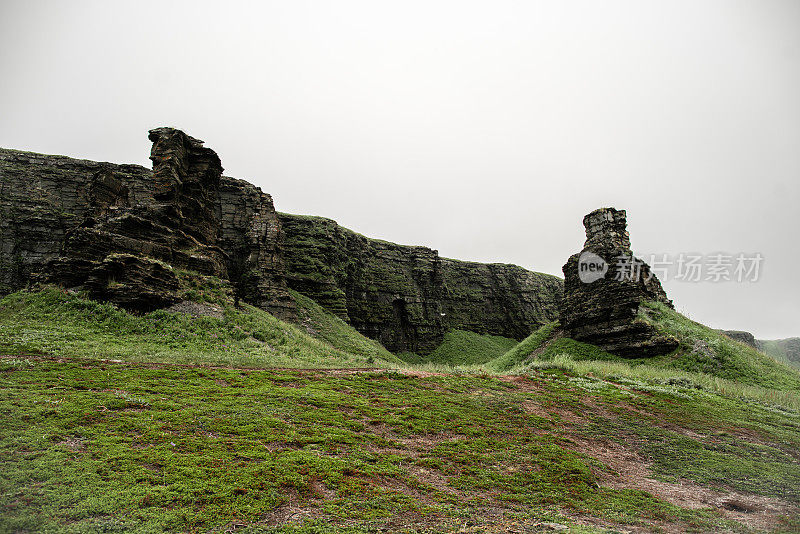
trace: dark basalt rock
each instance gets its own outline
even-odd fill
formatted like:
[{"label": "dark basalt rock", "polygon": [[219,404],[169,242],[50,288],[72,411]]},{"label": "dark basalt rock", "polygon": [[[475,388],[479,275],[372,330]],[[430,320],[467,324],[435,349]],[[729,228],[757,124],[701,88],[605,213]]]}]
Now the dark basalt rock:
[{"label": "dark basalt rock", "polygon": [[135,205],[152,199],[152,177],[149,169],[134,165],[117,165],[10,150],[0,149],[0,292],[18,289],[31,282],[35,273],[39,272],[47,262],[56,258],[61,254],[68,233],[84,222],[89,225],[91,218],[103,215],[111,208]]},{"label": "dark basalt rock", "polygon": [[[593,344],[609,352],[625,357],[649,356],[667,353],[678,347],[676,338],[659,334],[653,327],[638,318],[640,305],[644,301],[658,301],[673,307],[659,281],[645,262],[632,256],[625,211],[611,208],[596,209],[583,219],[587,238],[582,251],[570,257],[562,269],[565,277],[564,296],[560,320],[566,335],[576,340]],[[607,270],[603,273],[603,263]]]},{"label": "dark basalt rock", "polygon": [[540,326],[557,318],[562,289],[562,281],[554,276],[528,271],[515,265],[474,263],[441,258],[436,250],[418,246],[406,246],[368,238],[340,226],[334,221],[319,217],[301,216],[280,213],[280,218],[285,236],[286,279],[290,287],[310,297],[369,337],[377,339],[391,351],[430,352],[441,343],[444,333],[451,329],[460,329],[521,339]]},{"label": "dark basalt rock", "polygon": [[111,301],[130,310],[145,311],[173,305],[181,294],[181,275],[212,275],[229,281],[237,297],[289,321],[297,317],[288,287],[306,294],[368,336],[378,340],[394,351],[430,352],[438,345],[447,329],[463,329],[521,339],[543,323],[556,319],[563,286],[561,279],[511,265],[474,263],[441,258],[435,250],[369,239],[326,219],[276,214],[271,197],[245,181],[223,176],[218,156],[203,143],[173,128],[158,128],[151,131],[153,171],[137,165],[119,165],[0,149],[0,294],[25,287],[29,282],[42,280],[87,290],[94,298]]},{"label": "dark basalt rock", "polygon": [[178,300],[177,290],[179,286],[173,267],[222,278],[227,278],[225,253],[216,246],[219,224],[215,208],[222,169],[219,158],[200,141],[172,128],[157,128],[148,133],[153,146],[150,158],[155,163],[152,178],[153,202],[129,206],[127,186],[108,172],[96,174],[89,185],[90,210],[78,227],[67,232],[61,256],[46,265],[40,277],[43,281],[87,289],[92,297],[113,302],[128,309],[146,311],[170,305]]},{"label": "dark basalt rock", "polygon": [[246,181],[222,176],[216,209],[220,225],[219,246],[228,254],[228,272],[238,297],[242,300],[268,311],[285,320],[294,320],[296,316],[294,303],[289,294],[285,279],[283,231],[270,196]]}]

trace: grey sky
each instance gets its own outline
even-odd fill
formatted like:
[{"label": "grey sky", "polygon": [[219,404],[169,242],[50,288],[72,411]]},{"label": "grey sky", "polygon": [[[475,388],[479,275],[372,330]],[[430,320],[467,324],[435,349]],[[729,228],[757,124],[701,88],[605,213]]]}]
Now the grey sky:
[{"label": "grey sky", "polygon": [[627,209],[634,250],[657,253],[759,252],[765,257],[757,283],[690,283],[666,280],[665,287],[680,311],[713,327],[747,329],[762,338],[800,336],[800,258],[796,234],[800,227],[800,5],[796,0],[587,1],[309,2],[45,2],[4,0],[0,6],[0,146],[117,162],[149,164],[146,130],[163,124],[181,128],[218,152],[228,175],[247,179],[273,195],[277,210],[326,216],[369,236],[435,248],[444,256],[470,260],[508,262],[559,275],[566,258],[583,246],[582,215],[601,205]]}]

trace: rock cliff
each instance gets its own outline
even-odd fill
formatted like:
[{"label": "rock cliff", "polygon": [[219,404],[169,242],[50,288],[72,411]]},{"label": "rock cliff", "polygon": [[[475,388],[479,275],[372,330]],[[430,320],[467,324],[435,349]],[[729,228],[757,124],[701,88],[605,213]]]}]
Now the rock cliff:
[{"label": "rock cliff", "polygon": [[521,339],[543,324],[556,319],[563,284],[557,277],[529,271],[514,265],[467,262],[440,257],[437,251],[422,246],[406,246],[368,238],[342,227],[330,219],[279,213],[285,240],[286,279],[290,287],[312,298],[368,336],[378,340],[392,351],[430,352],[439,345],[445,332],[452,329],[460,329]]},{"label": "rock cliff", "polygon": [[612,208],[602,208],[589,213],[583,220],[587,238],[582,251],[570,257],[562,269],[565,277],[564,297],[560,318],[562,327],[568,337],[596,345],[609,352],[624,356],[650,356],[670,352],[679,345],[676,339],[658,334],[653,327],[638,318],[641,301],[659,301],[672,306],[657,278],[646,263],[632,255],[625,211]]},{"label": "rock cliff", "polygon": [[236,290],[247,295],[245,300],[287,319],[293,318],[293,305],[284,280],[279,222],[270,196],[245,181],[224,177],[216,154],[198,141],[176,130],[163,128],[152,131],[154,171],[135,165],[121,165],[0,149],[0,292],[13,291],[37,279],[85,288],[97,298],[113,301],[122,306],[142,311],[168,305],[179,298],[177,277],[182,270],[202,276],[230,277]]},{"label": "rock cliff", "polygon": [[129,187],[110,173],[102,173],[94,177],[89,187],[91,207],[79,225],[66,233],[60,256],[45,264],[41,277],[43,281],[87,289],[92,298],[110,301],[132,310],[149,311],[167,306],[180,300],[179,294],[180,282],[174,268],[223,279],[227,278],[227,254],[216,245],[221,227],[214,208],[219,199],[219,186],[222,169],[219,158],[213,151],[204,147],[202,142],[174,129],[161,128],[150,131],[149,137],[153,144],[151,155],[154,169],[151,178],[152,196],[148,201],[131,205],[128,196]]},{"label": "rock cliff", "polygon": [[746,344],[754,348],[759,348],[753,334],[749,332],[736,330],[725,330],[717,329],[718,332],[725,335],[730,338],[741,342]]},{"label": "rock cliff", "polygon": [[326,219],[276,214],[271,197],[245,181],[223,176],[219,157],[198,140],[170,127],[151,130],[153,171],[137,165],[119,165],[0,149],[0,293],[15,290],[37,280],[86,289],[93,296],[141,312],[169,305],[182,298],[181,285],[185,276],[227,279],[238,297],[290,321],[295,315],[289,287],[306,294],[368,336],[381,341],[389,350],[427,353],[436,347],[448,329],[463,329],[521,339],[543,323],[556,319],[563,286],[562,280],[511,265],[474,263],[441,258],[435,250],[369,239]]}]

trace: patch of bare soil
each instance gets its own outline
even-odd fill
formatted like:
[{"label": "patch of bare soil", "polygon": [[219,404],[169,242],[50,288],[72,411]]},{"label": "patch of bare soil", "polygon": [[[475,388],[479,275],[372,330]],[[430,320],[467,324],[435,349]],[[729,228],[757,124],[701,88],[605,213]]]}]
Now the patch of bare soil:
[{"label": "patch of bare soil", "polygon": [[496,377],[501,381],[513,385],[517,388],[524,391],[542,391],[543,388],[538,380],[534,380],[525,376],[519,375],[507,375]]},{"label": "patch of bare soil", "polygon": [[[614,489],[634,489],[647,492],[665,501],[684,508],[712,508],[718,510],[724,517],[754,529],[773,529],[782,516],[800,513],[800,508],[785,500],[734,491],[716,491],[688,480],[681,480],[677,483],[661,481],[652,477],[651,464],[637,453],[634,445],[586,437],[581,434],[579,429],[588,422],[588,418],[563,406],[544,406],[530,399],[522,404],[525,411],[552,421],[555,415],[560,419],[559,433],[564,439],[560,445],[591,457],[611,468],[612,472],[597,472],[602,485]],[[604,406],[596,403],[591,398],[582,400],[589,407],[592,415],[612,419],[617,417]],[[672,424],[652,421],[662,427],[670,429],[697,440],[706,441],[709,437]],[[665,532],[683,533],[683,528],[678,524],[663,523],[657,526]],[[652,527],[640,529],[631,525],[630,532],[652,532]],[[640,412],[650,422],[652,414]],[[624,406],[638,412],[635,407]],[[591,522],[589,517],[581,519]]]},{"label": "patch of bare soil", "polygon": [[611,468],[614,473],[602,472],[598,473],[602,485],[615,489],[629,488],[645,491],[663,500],[684,508],[713,508],[721,512],[724,517],[735,521],[754,529],[767,529],[776,525],[781,516],[798,512],[798,508],[791,503],[780,499],[732,491],[725,492],[713,490],[688,480],[680,480],[677,484],[654,479],[649,464],[637,452],[619,443],[596,439],[590,439],[572,434],[568,437],[572,441],[564,446],[594,458]]},{"label": "patch of bare soil", "polygon": [[85,440],[75,437],[71,437],[55,444],[64,446],[73,451],[77,451],[85,449]]},{"label": "patch of bare soil", "polygon": [[279,526],[288,525],[294,523],[299,524],[308,519],[313,519],[321,517],[321,511],[313,506],[306,500],[301,498],[297,490],[293,488],[286,490],[285,496],[286,500],[273,510],[264,516],[258,524],[266,526]]}]

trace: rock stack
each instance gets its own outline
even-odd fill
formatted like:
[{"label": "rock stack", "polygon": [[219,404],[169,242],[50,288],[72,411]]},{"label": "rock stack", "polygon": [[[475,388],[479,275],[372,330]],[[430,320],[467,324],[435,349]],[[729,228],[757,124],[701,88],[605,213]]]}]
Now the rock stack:
[{"label": "rock stack", "polygon": [[214,151],[203,147],[203,142],[172,128],[157,128],[148,133],[153,145],[150,158],[153,162],[153,202],[130,205],[128,201],[128,188],[111,174],[100,173],[94,177],[90,186],[92,206],[80,225],[67,234],[60,258],[50,261],[45,270],[45,279],[67,286],[87,289],[93,298],[110,301],[128,309],[147,311],[170,305],[178,300],[179,281],[174,268],[222,278],[227,278],[225,253],[216,245],[220,227],[215,208],[222,170],[220,161]]},{"label": "rock stack", "polygon": [[660,334],[650,325],[638,316],[642,301],[658,301],[673,307],[659,281],[645,262],[632,255],[625,211],[612,208],[601,208],[586,215],[583,220],[586,232],[586,240],[582,252],[572,255],[563,267],[565,285],[560,320],[566,335],[576,340],[596,345],[606,351],[625,357],[650,356],[667,353],[675,349],[679,343],[675,338]]}]

